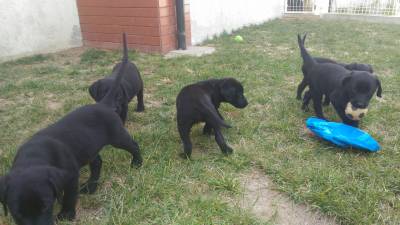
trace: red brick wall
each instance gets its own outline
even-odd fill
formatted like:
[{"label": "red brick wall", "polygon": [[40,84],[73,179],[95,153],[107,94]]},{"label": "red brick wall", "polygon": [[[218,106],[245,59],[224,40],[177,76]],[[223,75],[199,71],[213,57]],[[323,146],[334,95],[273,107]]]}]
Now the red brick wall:
[{"label": "red brick wall", "polygon": [[[177,44],[176,31],[175,0],[77,0],[78,10],[84,44],[85,46],[101,48],[120,48],[121,44],[121,33],[126,31],[129,48],[145,52],[154,52],[165,53],[176,48]],[[187,44],[190,45],[190,25],[189,2],[186,0],[185,5]]]}]

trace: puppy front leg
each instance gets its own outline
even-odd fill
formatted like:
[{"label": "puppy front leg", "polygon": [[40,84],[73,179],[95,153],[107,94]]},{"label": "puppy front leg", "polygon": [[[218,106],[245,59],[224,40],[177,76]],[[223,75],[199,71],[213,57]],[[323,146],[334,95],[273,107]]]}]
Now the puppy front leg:
[{"label": "puppy front leg", "polygon": [[355,127],[358,127],[360,122],[351,120],[346,116],[345,111],[345,106],[347,101],[348,103],[347,99],[343,98],[343,97],[340,92],[336,91],[329,96],[329,97],[334,108],[337,113],[345,124]]},{"label": "puppy front leg", "polygon": [[88,180],[83,184],[81,188],[80,193],[85,194],[93,194],[96,190],[98,185],[98,181],[100,177],[100,175],[102,164],[102,160],[100,156],[101,155],[97,155],[95,159],[89,164],[90,168],[90,176]]},{"label": "puppy front leg", "polygon": [[358,127],[359,125],[359,121],[350,120],[345,114],[345,108],[343,107],[339,107],[341,106],[334,105],[334,107],[336,111],[342,120],[344,124],[346,124],[354,127]]},{"label": "puppy front leg", "polygon": [[330,104],[330,100],[328,95],[325,95],[324,101],[323,104],[324,106],[328,106]]},{"label": "puppy front leg", "polygon": [[64,190],[64,194],[62,202],[62,207],[60,212],[57,216],[58,221],[59,220],[73,220],[75,217],[76,213],[75,209],[78,197],[79,175],[78,173],[77,175],[73,177],[70,181],[66,183]]},{"label": "puppy front leg", "polygon": [[215,137],[215,139],[221,150],[225,155],[228,155],[233,153],[233,149],[227,145],[221,131],[219,127],[214,127]]},{"label": "puppy front leg", "polygon": [[206,135],[211,135],[212,130],[212,126],[208,123],[205,123],[203,130],[203,134]]},{"label": "puppy front leg", "polygon": [[[185,125],[178,125],[178,129],[182,142],[183,142],[184,152],[181,156],[186,159],[190,159],[192,151],[192,144],[190,138],[190,134],[191,126]],[[207,126],[207,123],[206,124]]]},{"label": "puppy front leg", "polygon": [[325,119],[324,114],[323,116],[322,105],[322,95],[320,94],[311,94],[312,96],[314,109],[316,116],[322,119]]},{"label": "puppy front leg", "polygon": [[143,160],[141,155],[139,146],[133,139],[130,135],[125,128],[121,127],[119,134],[115,135],[116,139],[112,141],[111,145],[117,148],[119,148],[128,151],[132,156],[133,157],[131,161],[131,166],[132,168],[134,164],[138,169],[142,164]]},{"label": "puppy front leg", "polygon": [[138,92],[137,97],[137,102],[138,100],[137,107],[136,111],[139,112],[143,112],[145,108],[144,106],[143,95],[143,86],[142,89]]}]

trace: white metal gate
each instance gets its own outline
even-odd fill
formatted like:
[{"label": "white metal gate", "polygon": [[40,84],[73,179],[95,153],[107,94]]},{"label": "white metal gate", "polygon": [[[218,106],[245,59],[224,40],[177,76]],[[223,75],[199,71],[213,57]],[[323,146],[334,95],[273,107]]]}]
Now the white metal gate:
[{"label": "white metal gate", "polygon": [[329,1],[329,13],[338,14],[363,15],[382,16],[400,16],[400,0],[326,0]]},{"label": "white metal gate", "polygon": [[314,5],[314,0],[285,0],[285,13],[313,13],[314,11],[315,6]]}]

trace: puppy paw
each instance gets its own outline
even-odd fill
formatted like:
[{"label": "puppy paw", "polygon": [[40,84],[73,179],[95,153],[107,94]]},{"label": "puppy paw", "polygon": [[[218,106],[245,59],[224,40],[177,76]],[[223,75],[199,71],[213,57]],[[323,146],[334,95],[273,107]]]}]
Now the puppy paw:
[{"label": "puppy paw", "polygon": [[306,105],[302,105],[301,109],[305,112],[309,112],[309,107]]},{"label": "puppy paw", "polygon": [[143,112],[145,110],[144,106],[138,106],[136,110],[136,112]]},{"label": "puppy paw", "polygon": [[223,153],[226,155],[231,155],[233,153],[233,149],[231,147],[227,146],[223,149]]},{"label": "puppy paw", "polygon": [[132,159],[131,163],[131,167],[133,167],[140,168],[142,165],[143,161],[142,157],[136,157]]},{"label": "puppy paw", "polygon": [[187,153],[180,153],[179,156],[184,159],[190,160],[191,158],[191,156],[186,154]]},{"label": "puppy paw", "polygon": [[93,182],[87,182],[83,184],[82,185],[80,191],[81,194],[93,194],[97,189],[97,183]]},{"label": "puppy paw", "polygon": [[75,216],[75,214],[76,214],[74,210],[70,210],[72,211],[61,211],[57,216],[57,220],[68,220],[70,221],[74,220]]}]

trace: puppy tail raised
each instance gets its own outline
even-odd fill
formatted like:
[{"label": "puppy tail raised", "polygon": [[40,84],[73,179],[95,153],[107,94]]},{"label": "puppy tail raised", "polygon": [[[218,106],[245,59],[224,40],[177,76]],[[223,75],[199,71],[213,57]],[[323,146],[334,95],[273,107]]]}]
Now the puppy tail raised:
[{"label": "puppy tail raised", "polygon": [[314,58],[310,55],[304,46],[305,42],[305,41],[307,34],[304,35],[302,39],[299,33],[298,36],[297,34],[299,49],[300,47],[301,56],[303,60],[304,65],[308,66],[306,67],[311,67],[315,65],[317,63]]},{"label": "puppy tail raised", "polygon": [[128,51],[126,38],[126,34],[124,32],[123,34],[123,55],[122,62],[119,67],[115,72],[117,75],[115,80],[112,86],[105,96],[100,102],[101,103],[113,108],[117,107],[116,106],[116,95],[120,85],[122,78],[125,73],[127,67],[128,61]]}]

